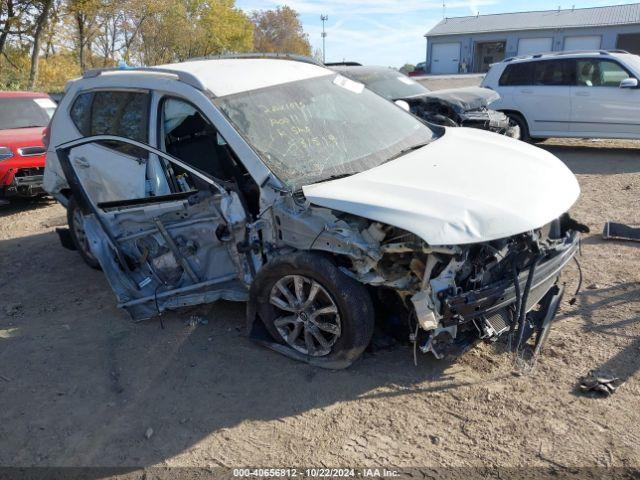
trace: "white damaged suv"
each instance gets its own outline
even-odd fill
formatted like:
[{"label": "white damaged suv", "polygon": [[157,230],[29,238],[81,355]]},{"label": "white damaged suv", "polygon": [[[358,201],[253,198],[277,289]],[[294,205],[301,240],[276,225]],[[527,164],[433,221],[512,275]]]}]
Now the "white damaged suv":
[{"label": "white damaged suv", "polygon": [[221,300],[248,301],[247,316],[250,335],[276,350],[297,359],[328,368],[345,368],[361,355],[373,336],[374,324],[400,318],[416,347],[439,358],[462,344],[497,337],[507,332],[516,336],[519,349],[527,343],[537,352],[564,293],[558,276],[577,251],[580,225],[566,214],[579,195],[578,181],[563,163],[548,152],[507,137],[474,129],[436,127],[425,123],[353,81],[312,62],[293,58],[242,57],[199,60],[144,69],[93,71],[70,83],[51,124],[44,188],[68,208],[70,230],[60,233],[63,244],[79,250],[87,262],[102,268],[121,306],[136,320],[157,316],[161,311]]}]

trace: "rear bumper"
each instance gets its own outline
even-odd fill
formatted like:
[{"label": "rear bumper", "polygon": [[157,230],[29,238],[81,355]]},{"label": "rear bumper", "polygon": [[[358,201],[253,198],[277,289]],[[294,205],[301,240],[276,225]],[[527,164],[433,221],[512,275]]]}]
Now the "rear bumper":
[{"label": "rear bumper", "polygon": [[[466,323],[474,320],[488,317],[514,305],[516,301],[516,291],[514,279],[508,278],[483,288],[447,298],[444,302],[443,324],[448,326]],[[536,266],[526,307],[527,312],[534,307],[547,293],[556,284],[562,270],[578,251],[579,245],[579,236],[578,232],[574,232],[550,253]],[[528,270],[520,273],[518,279],[521,293],[524,289],[527,281]]]}]

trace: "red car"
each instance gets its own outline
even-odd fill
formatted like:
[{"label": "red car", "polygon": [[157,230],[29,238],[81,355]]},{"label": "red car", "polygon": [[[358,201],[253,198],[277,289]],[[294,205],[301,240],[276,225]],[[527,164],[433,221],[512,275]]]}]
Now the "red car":
[{"label": "red car", "polygon": [[0,198],[14,196],[31,197],[43,194],[42,184],[45,162],[46,149],[43,143],[43,135],[51,117],[55,111],[56,105],[46,93],[24,92],[0,92]]}]

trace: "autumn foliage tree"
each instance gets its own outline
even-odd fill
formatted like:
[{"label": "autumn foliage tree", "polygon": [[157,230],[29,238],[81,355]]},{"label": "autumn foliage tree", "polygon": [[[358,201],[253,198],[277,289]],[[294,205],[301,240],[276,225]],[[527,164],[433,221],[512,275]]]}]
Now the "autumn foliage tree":
[{"label": "autumn foliage tree", "polygon": [[258,52],[275,53],[286,53],[311,56],[311,46],[309,42],[308,36],[304,31],[298,13],[288,6],[281,6],[273,10],[255,11],[251,14],[251,19],[254,24],[254,50]]},{"label": "autumn foliage tree", "polygon": [[131,65],[155,65],[220,54],[255,51],[264,52],[283,52],[309,55],[311,50],[297,13],[289,7],[281,7],[248,15],[235,5],[235,0],[0,0],[0,89],[37,89],[51,91],[61,91],[68,80],[88,69],[115,66],[121,61]]}]

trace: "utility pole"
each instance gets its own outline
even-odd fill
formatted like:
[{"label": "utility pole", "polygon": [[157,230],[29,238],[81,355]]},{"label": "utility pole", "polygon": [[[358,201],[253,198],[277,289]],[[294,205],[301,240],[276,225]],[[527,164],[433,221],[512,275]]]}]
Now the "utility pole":
[{"label": "utility pole", "polygon": [[322,47],[323,59],[323,63],[326,63],[326,40],[327,34],[325,31],[325,23],[328,19],[328,15],[321,14],[320,18],[322,22],[322,31],[321,35],[322,39]]}]

